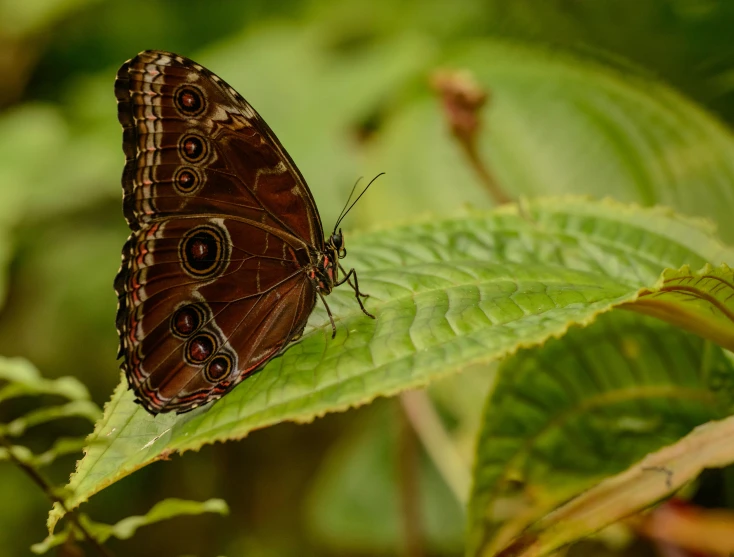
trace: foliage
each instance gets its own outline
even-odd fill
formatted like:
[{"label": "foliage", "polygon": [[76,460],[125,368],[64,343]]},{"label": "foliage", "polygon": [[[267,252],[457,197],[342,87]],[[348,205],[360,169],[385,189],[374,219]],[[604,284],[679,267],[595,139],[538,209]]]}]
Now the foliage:
[{"label": "foliage", "polygon": [[[2,358],[0,362],[0,379],[5,380],[0,392],[0,403],[19,397],[53,395],[71,400],[64,404],[34,409],[6,424],[0,423],[0,460],[9,461],[25,472],[54,504],[60,507],[66,494],[46,481],[40,469],[51,464],[59,457],[80,451],[84,446],[92,446],[96,441],[72,438],[58,438],[51,447],[40,454],[33,454],[27,447],[13,443],[11,439],[22,436],[29,428],[52,421],[72,417],[82,417],[93,423],[100,417],[99,408],[90,401],[87,389],[74,377],[64,377],[54,380],[44,379],[30,363],[24,360]],[[94,522],[84,515],[78,516],[73,513],[63,532],[49,535],[43,542],[32,545],[32,552],[42,554],[59,545],[73,543],[74,539],[90,541],[95,548],[112,536],[122,539],[131,538],[139,527],[185,514],[195,515],[207,512],[214,512],[225,515],[228,511],[225,501],[213,499],[202,503],[173,499],[167,499],[155,505],[146,515],[128,517],[111,526]],[[98,444],[106,446],[105,441],[97,440]]]},{"label": "foliage", "polygon": [[[150,509],[144,516],[129,516],[112,525],[93,522],[83,514],[79,518],[89,533],[102,543],[113,536],[119,539],[124,540],[131,538],[140,527],[183,515],[198,515],[209,512],[215,513],[226,516],[228,512],[228,507],[225,501],[218,499],[211,499],[200,503],[198,502],[169,498],[159,502]],[[74,531],[74,527],[70,524],[63,533],[51,534],[44,540],[32,546],[32,551],[37,554],[44,554],[49,550],[67,542],[70,537],[84,538]]]}]

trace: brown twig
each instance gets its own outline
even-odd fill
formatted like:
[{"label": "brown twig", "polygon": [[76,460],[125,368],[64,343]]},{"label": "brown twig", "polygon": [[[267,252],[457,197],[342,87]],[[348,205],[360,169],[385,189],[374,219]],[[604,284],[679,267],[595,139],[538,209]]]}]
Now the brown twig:
[{"label": "brown twig", "polygon": [[74,528],[78,530],[89,544],[96,550],[98,554],[104,557],[113,557],[113,554],[104,547],[100,543],[87,529],[81,522],[77,513],[73,510],[68,509],[62,498],[55,494],[53,486],[31,465],[27,463],[16,455],[14,451],[14,446],[7,439],[4,435],[0,434],[0,445],[6,448],[10,462],[12,462],[26,474],[46,495],[50,499],[52,503],[58,503],[65,512]]},{"label": "brown twig", "polygon": [[404,412],[401,407],[400,416],[400,423],[398,460],[399,478],[402,511],[405,543],[405,557],[421,557],[425,555],[420,503],[420,492],[418,483],[419,475],[419,456],[416,436]]},{"label": "brown twig", "polygon": [[486,103],[488,99],[488,93],[480,87],[467,71],[437,71],[431,78],[432,85],[441,97],[445,115],[452,133],[461,147],[474,170],[496,204],[502,204],[510,202],[511,198],[502,190],[490,169],[483,161],[479,153],[478,144],[478,133],[481,128],[481,109]]}]

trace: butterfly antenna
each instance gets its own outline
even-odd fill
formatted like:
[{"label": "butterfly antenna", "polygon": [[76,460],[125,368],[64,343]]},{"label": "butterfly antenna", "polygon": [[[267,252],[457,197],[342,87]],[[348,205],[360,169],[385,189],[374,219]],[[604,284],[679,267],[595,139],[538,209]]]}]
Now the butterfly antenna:
[{"label": "butterfly antenna", "polygon": [[[367,191],[372,184],[381,176],[385,174],[383,171],[373,178],[359,195],[349,207],[349,208],[342,212],[335,225],[334,229],[335,233],[341,222],[356,204]],[[356,183],[352,191],[353,191],[357,184]],[[351,195],[350,193],[349,199],[351,199]]]},{"label": "butterfly antenna", "polygon": [[337,219],[337,224],[334,229],[335,233],[338,225],[341,221],[346,210],[356,189],[357,186],[363,177],[360,176],[356,181],[349,195],[344,207],[340,213]]}]

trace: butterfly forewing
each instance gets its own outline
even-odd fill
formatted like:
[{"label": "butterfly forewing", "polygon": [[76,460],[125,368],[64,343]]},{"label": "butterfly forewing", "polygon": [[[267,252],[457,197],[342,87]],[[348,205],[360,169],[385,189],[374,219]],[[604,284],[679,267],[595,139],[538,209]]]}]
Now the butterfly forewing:
[{"label": "butterfly forewing", "polygon": [[268,126],[247,102],[221,79],[188,59],[161,51],[145,51],[121,66],[115,84],[126,162],[122,177],[124,214],[133,232],[124,247],[122,265],[114,284],[119,302],[117,321],[123,369],[140,402],[149,412],[186,411],[219,397],[274,356],[302,332],[315,303],[316,289],[311,270],[324,250],[324,238],[318,212],[305,181]]},{"label": "butterfly forewing", "polygon": [[123,147],[127,160],[123,174],[124,212],[132,228],[150,220],[170,215],[213,213],[232,214],[282,228],[319,250],[323,249],[324,240],[319,214],[311,194],[295,164],[262,118],[237,92],[218,77],[198,64],[174,54],[158,51],[146,51],[124,64],[118,72],[115,88],[118,104],[118,116],[123,128]]}]

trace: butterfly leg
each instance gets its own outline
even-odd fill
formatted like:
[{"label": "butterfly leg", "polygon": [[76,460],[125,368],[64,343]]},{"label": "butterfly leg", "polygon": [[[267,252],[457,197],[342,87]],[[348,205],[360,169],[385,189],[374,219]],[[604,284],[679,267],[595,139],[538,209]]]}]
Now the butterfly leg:
[{"label": "butterfly leg", "polygon": [[[355,296],[358,302],[363,313],[373,319],[375,319],[375,316],[366,310],[360,297],[368,297],[368,294],[363,294],[359,289],[357,273],[353,267],[349,272],[345,274],[344,278],[337,282],[335,285],[338,286],[346,282],[352,287],[355,292]],[[354,281],[353,285],[350,279],[353,275]],[[339,266],[342,272],[345,272],[341,265]]]},{"label": "butterfly leg", "polygon": [[354,274],[355,282],[357,281],[356,271],[352,268],[348,274],[343,267],[339,262],[339,268],[341,273],[345,275],[345,278],[337,282],[336,286],[343,284],[345,281],[354,289],[358,296],[365,298],[369,297],[371,295],[363,293],[359,291],[358,287],[351,283],[351,275]]},{"label": "butterfly leg", "polygon": [[327,312],[328,317],[329,317],[332,329],[332,340],[336,335],[336,326],[333,317],[332,313],[320,289],[317,289],[317,292]]}]

